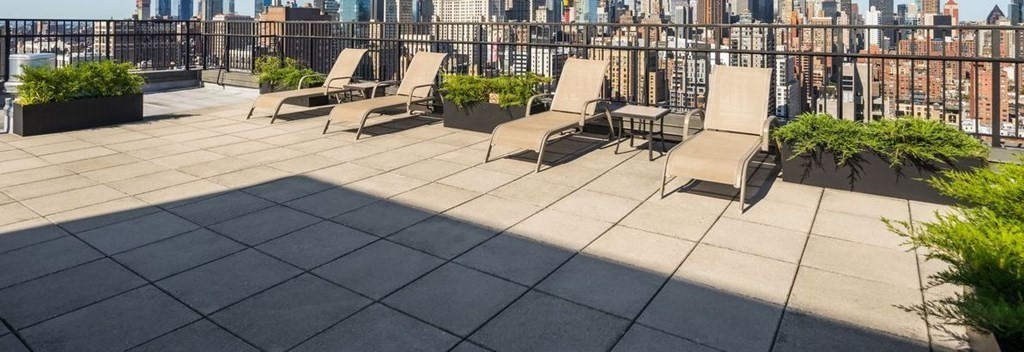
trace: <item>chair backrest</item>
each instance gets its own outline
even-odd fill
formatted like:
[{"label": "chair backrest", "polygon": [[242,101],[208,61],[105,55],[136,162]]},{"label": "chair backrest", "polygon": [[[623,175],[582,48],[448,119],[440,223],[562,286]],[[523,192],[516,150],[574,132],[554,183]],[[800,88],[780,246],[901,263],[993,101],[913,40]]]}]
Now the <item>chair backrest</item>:
[{"label": "chair backrest", "polygon": [[347,77],[351,77],[357,69],[359,64],[367,52],[367,49],[363,49],[345,48],[339,55],[331,69],[323,86],[326,87],[329,81],[332,88],[342,88],[351,82],[351,79],[342,79],[331,82],[330,78]]},{"label": "chair backrest", "polygon": [[[549,110],[565,112],[580,113],[584,103],[601,97],[601,90],[609,64],[607,60],[592,60],[568,58],[558,79],[558,85]],[[589,105],[585,114],[590,115],[594,113],[597,104]]]},{"label": "chair backrest", "polygon": [[717,65],[712,68],[710,80],[709,91],[705,112],[705,128],[715,130],[758,135],[763,134],[763,125],[768,116],[771,83],[772,69],[760,68],[734,67]]},{"label": "chair backrest", "polygon": [[412,96],[420,98],[425,97],[430,93],[430,89],[426,88],[414,89],[415,87],[434,83],[441,66],[447,55],[444,53],[420,52],[415,54],[404,74],[402,81],[397,91],[398,95]]}]

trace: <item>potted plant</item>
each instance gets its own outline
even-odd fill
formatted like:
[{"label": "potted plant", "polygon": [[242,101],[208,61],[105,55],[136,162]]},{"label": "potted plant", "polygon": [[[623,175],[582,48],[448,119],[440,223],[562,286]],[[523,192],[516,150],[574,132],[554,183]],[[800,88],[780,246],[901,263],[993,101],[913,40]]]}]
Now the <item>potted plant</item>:
[{"label": "potted plant", "polygon": [[939,260],[948,264],[947,269],[929,277],[929,286],[954,285],[966,289],[950,297],[937,297],[907,308],[929,317],[929,321],[936,325],[947,324],[961,325],[992,334],[1002,351],[1024,351],[1024,205],[1024,166],[1019,162],[965,172],[948,172],[945,179],[934,179],[928,182],[945,195],[955,199],[957,204],[952,212],[937,213],[935,222],[915,223],[886,221],[892,231],[908,239],[915,249],[924,247],[928,260]]},{"label": "potted plant", "polygon": [[14,133],[23,136],[27,136],[83,129],[143,120],[143,102],[142,87],[145,82],[141,76],[132,72],[132,64],[99,61],[82,63],[59,68],[41,67],[25,67],[19,78],[23,83],[13,107],[14,115]]},{"label": "potted plant", "polygon": [[[274,56],[265,56],[257,59],[253,72],[257,77],[261,94],[318,86],[323,84],[324,78],[311,69],[303,66],[293,58],[281,58]],[[289,103],[306,107],[323,106],[329,104],[329,97],[325,95],[301,98],[289,102]]]},{"label": "potted plant", "polygon": [[[539,88],[544,84],[551,82],[549,78],[530,73],[525,75],[488,78],[466,75],[444,75],[442,87],[444,126],[454,128],[486,133],[491,133],[497,125],[526,116],[526,104],[530,97],[540,92]],[[530,109],[531,113],[546,111],[547,107],[537,100]]]},{"label": "potted plant", "polygon": [[898,118],[864,123],[838,119],[822,114],[805,114],[773,132],[782,157],[783,181],[788,182],[943,204],[950,204],[953,200],[928,185],[927,180],[939,177],[943,170],[969,170],[986,165],[988,148],[979,141],[962,132],[940,122],[916,118]]}]

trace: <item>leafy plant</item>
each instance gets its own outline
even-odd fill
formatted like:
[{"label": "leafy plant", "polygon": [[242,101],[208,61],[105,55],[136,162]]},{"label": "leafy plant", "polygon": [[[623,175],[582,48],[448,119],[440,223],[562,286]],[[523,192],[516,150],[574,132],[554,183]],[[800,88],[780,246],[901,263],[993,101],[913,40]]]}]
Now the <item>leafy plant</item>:
[{"label": "leafy plant", "polygon": [[781,143],[792,144],[794,154],[791,158],[807,153],[813,153],[823,150],[833,153],[841,165],[845,164],[859,153],[866,150],[874,151],[889,160],[896,167],[908,159],[916,162],[941,161],[963,158],[984,158],[988,153],[988,148],[979,141],[960,131],[941,122],[910,117],[880,120],[865,123],[837,119],[825,114],[804,114],[774,132],[774,138]]},{"label": "leafy plant", "polygon": [[141,93],[145,80],[139,75],[131,72],[133,65],[125,63],[116,63],[112,61],[98,61],[81,63],[60,68],[42,67],[23,67],[23,74],[17,77],[24,83],[19,88],[18,104],[28,105],[93,98],[137,94]]},{"label": "leafy plant", "polygon": [[956,324],[970,326],[993,333],[1006,350],[1024,350],[1024,211],[1021,206],[1024,201],[1024,165],[1016,162],[993,169],[983,168],[968,172],[946,172],[947,178],[928,181],[942,193],[958,200],[956,210],[949,214],[938,214],[935,222],[920,224],[886,221],[892,231],[908,239],[915,248],[927,248],[928,260],[940,260],[949,264],[949,268],[930,277],[932,286],[950,284],[968,287],[967,291],[952,296],[928,301],[909,309]]},{"label": "leafy plant", "polygon": [[275,56],[265,56],[257,59],[253,71],[258,77],[259,84],[269,84],[278,90],[287,90],[301,88],[299,84],[303,77],[307,76],[311,76],[303,82],[306,87],[320,85],[324,83],[324,77],[317,75],[316,71],[303,66],[296,60],[292,58],[286,58],[282,59]]},{"label": "leafy plant", "polygon": [[445,99],[462,108],[481,102],[488,101],[489,96],[493,94],[497,96],[497,104],[504,108],[515,106],[525,106],[529,98],[539,92],[539,87],[543,84],[550,82],[550,78],[530,73],[524,75],[510,76],[503,76],[491,78],[486,78],[468,75],[445,75],[443,80],[442,91]]}]

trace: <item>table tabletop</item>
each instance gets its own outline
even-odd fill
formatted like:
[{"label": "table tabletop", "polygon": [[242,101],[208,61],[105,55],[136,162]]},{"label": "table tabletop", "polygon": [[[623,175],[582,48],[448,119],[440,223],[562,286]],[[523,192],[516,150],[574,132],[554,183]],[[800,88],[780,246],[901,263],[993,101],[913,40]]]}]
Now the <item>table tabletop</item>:
[{"label": "table tabletop", "polygon": [[670,112],[668,109],[650,106],[628,105],[610,109],[610,114],[621,117],[654,120],[661,119]]}]

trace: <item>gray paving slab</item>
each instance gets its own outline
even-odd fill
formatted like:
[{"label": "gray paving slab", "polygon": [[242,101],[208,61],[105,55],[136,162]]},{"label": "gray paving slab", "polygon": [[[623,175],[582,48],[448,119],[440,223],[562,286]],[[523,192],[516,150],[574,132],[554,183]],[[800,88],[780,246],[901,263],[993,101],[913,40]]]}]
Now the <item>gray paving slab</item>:
[{"label": "gray paving slab", "polygon": [[665,281],[664,275],[585,255],[579,255],[572,259],[539,284],[537,289],[584,305],[628,319],[633,319],[655,294]]},{"label": "gray paving slab", "polygon": [[458,263],[502,277],[530,287],[552,272],[560,265],[572,256],[574,252],[516,236],[504,234],[497,236],[455,259]]},{"label": "gray paving slab", "polygon": [[7,352],[29,352],[29,349],[14,335],[6,335],[0,336],[0,350]]},{"label": "gray paving slab", "polygon": [[629,324],[628,321],[564,300],[532,290],[470,337],[472,341],[488,348],[499,351],[587,351],[608,350],[625,331]]},{"label": "gray paving slab", "polygon": [[40,225],[28,225],[29,227],[25,228],[6,230],[0,230],[0,254],[42,242],[58,238],[67,235],[67,232],[55,225],[51,224],[42,224]]},{"label": "gray paving slab", "polygon": [[614,352],[714,352],[716,350],[685,339],[662,332],[653,329],[639,324],[634,324],[627,332],[611,351]]},{"label": "gray paving slab", "polygon": [[318,216],[325,218],[332,218],[347,212],[351,211],[379,200],[379,198],[356,191],[343,188],[334,188],[284,203],[288,206]]},{"label": "gray paving slab", "polygon": [[299,352],[318,351],[350,351],[354,352],[373,351],[446,351],[459,342],[459,338],[380,304],[374,304],[297,347],[293,351]]},{"label": "gray paving slab", "polygon": [[0,290],[0,311],[7,322],[17,329],[32,325],[129,290],[145,285],[146,281],[108,259],[102,259],[42,277],[38,279]]},{"label": "gray paving slab", "polygon": [[257,247],[259,249],[269,254],[292,264],[308,270],[326,263],[372,242],[378,238],[360,231],[329,221],[324,221],[267,242]]},{"label": "gray paving slab", "polygon": [[34,326],[21,331],[22,335],[34,351],[70,351],[79,352],[123,350],[167,333],[198,319],[199,315],[152,286],[146,286]]},{"label": "gray paving slab", "polygon": [[437,216],[409,227],[388,237],[389,239],[443,258],[450,259],[464,252],[495,235],[498,232],[488,227],[484,227],[456,220],[446,216]]},{"label": "gray paving slab", "polygon": [[380,236],[386,236],[429,217],[435,214],[435,212],[416,208],[390,201],[381,201],[339,216],[332,219],[332,220],[363,231]]},{"label": "gray paving slab", "polygon": [[207,351],[232,352],[257,352],[257,349],[209,321],[204,319],[191,324],[187,326],[139,346],[131,349],[130,352],[184,352]]},{"label": "gray paving slab", "polygon": [[838,352],[853,351],[908,351],[930,351],[927,343],[914,341],[828,319],[790,310],[785,314],[778,335],[773,351],[834,351]]},{"label": "gray paving slab", "polygon": [[211,316],[210,319],[266,351],[284,351],[304,341],[370,304],[371,300],[310,275],[303,275],[249,298]]},{"label": "gray paving slab", "polygon": [[373,298],[381,298],[412,281],[444,263],[441,259],[389,242],[381,241],[372,244],[342,257],[315,270],[314,273],[352,290]]},{"label": "gray paving slab", "polygon": [[5,287],[21,282],[29,280],[102,257],[102,254],[76,238],[67,236],[50,241],[33,245],[5,253],[0,254],[0,269],[0,288]]},{"label": "gray paving slab", "polygon": [[782,307],[777,305],[748,298],[700,285],[672,279],[658,294],[641,315],[638,322],[715,348],[730,351],[765,351],[770,348],[777,323],[782,313]]},{"label": "gray paving slab", "polygon": [[230,239],[205,229],[199,229],[181,235],[117,254],[113,258],[149,280],[156,281],[242,250],[244,246]]},{"label": "gray paving slab", "polygon": [[449,352],[487,352],[491,350],[485,348],[470,342],[462,342]]},{"label": "gray paving slab", "polygon": [[244,189],[245,192],[276,202],[281,203],[292,200],[317,192],[336,186],[310,177],[302,176],[293,176],[254,186]]},{"label": "gray paving slab", "polygon": [[83,232],[77,236],[106,254],[114,254],[197,229],[198,225],[168,212],[164,211],[157,213]]},{"label": "gray paving slab", "polygon": [[246,250],[190,270],[157,282],[156,284],[195,309],[206,314],[213,312],[286,280],[299,274],[300,270],[254,250]]},{"label": "gray paving slab", "polygon": [[317,217],[283,206],[273,206],[208,227],[212,230],[246,244],[251,245],[256,245],[311,225],[320,221]]},{"label": "gray paving slab", "polygon": [[421,278],[388,297],[383,302],[391,307],[462,336],[468,335],[526,291],[526,287],[455,264],[448,264]]},{"label": "gray paving slab", "polygon": [[191,221],[203,226],[208,226],[228,220],[272,206],[274,203],[252,195],[236,191],[210,198],[171,209],[170,211]]}]

